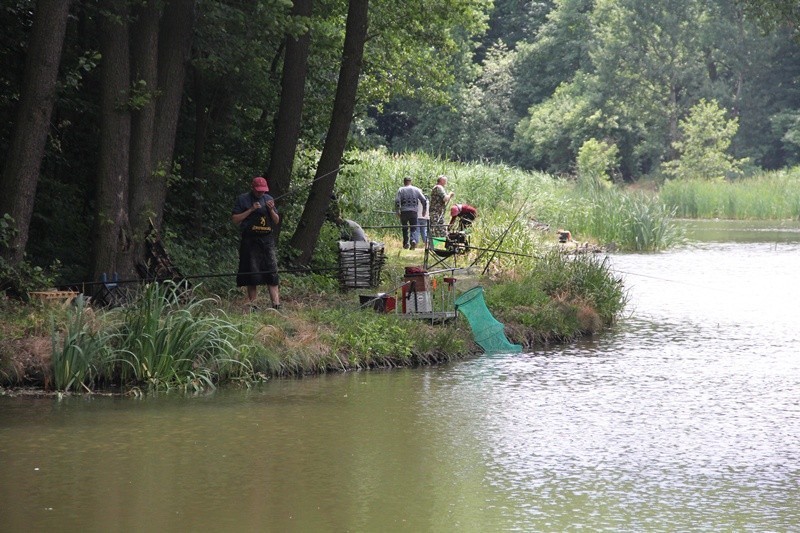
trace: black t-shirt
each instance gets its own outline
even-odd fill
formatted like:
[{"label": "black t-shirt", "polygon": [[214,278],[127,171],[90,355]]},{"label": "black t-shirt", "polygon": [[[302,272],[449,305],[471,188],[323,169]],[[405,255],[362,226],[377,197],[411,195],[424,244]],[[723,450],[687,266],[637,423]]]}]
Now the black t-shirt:
[{"label": "black t-shirt", "polygon": [[272,222],[266,202],[273,199],[269,194],[265,194],[259,198],[255,197],[251,191],[238,196],[235,202],[232,212],[233,215],[239,214],[245,212],[257,202],[260,204],[260,207],[249,214],[240,224],[240,228],[243,233],[255,235],[269,235],[272,231]]}]

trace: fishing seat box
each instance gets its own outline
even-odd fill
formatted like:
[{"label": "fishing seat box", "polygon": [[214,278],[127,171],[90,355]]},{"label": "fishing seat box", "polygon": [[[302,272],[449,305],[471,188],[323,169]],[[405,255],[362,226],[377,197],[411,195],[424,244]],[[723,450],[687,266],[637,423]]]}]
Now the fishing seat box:
[{"label": "fishing seat box", "polygon": [[420,267],[406,267],[403,282],[413,282],[406,285],[409,291],[413,289],[417,292],[432,292],[432,285],[431,278],[428,274],[427,271]]}]

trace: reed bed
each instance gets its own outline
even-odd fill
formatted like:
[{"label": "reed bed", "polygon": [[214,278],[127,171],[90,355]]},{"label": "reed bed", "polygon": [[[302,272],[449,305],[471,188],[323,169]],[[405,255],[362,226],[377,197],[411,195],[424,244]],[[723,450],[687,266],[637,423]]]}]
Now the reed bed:
[{"label": "reed bed", "polygon": [[658,251],[682,242],[683,235],[674,223],[675,210],[667,207],[659,198],[644,192],[634,191],[626,191],[616,188],[605,189],[595,188],[587,192],[570,191],[558,202],[553,204],[553,219],[558,220],[558,224],[578,235],[588,235],[599,242],[609,245],[613,243],[617,248],[632,251]]},{"label": "reed bed", "polygon": [[663,202],[675,210],[677,216],[687,218],[723,218],[727,219],[756,220],[800,219],[800,166],[793,169],[767,172],[739,180],[715,182],[699,180],[671,180],[662,185],[659,195]]},{"label": "reed bed", "polygon": [[569,256],[553,251],[533,260],[530,267],[521,274],[515,275],[512,283],[500,283],[489,287],[486,298],[491,307],[499,311],[499,315],[514,325],[514,341],[528,345],[540,343],[569,341],[580,335],[591,335],[612,324],[627,305],[627,297],[620,279],[616,278],[611,271],[607,260],[591,255]]},{"label": "reed bed", "polygon": [[[679,242],[680,237],[672,221],[673,212],[655,197],[621,188],[577,188],[575,181],[506,166],[444,161],[424,154],[408,154],[396,156],[375,150],[358,153],[352,166],[342,173],[337,184],[343,212],[363,225],[374,228],[397,225],[394,209],[394,198],[404,176],[411,175],[416,185],[428,196],[439,174],[449,176],[448,189],[455,192],[453,203],[468,203],[478,208],[481,218],[474,230],[484,244],[494,240],[494,234],[504,231],[515,216],[522,223],[531,220],[550,225],[553,230],[561,228],[570,230],[575,238],[602,244],[613,244],[621,249],[643,251],[660,250]],[[516,232],[509,236],[516,250],[529,250],[537,248],[535,241]],[[384,235],[398,230],[391,229],[372,229],[372,235]]]},{"label": "reed bed", "polygon": [[550,177],[542,173],[531,173],[503,165],[491,165],[479,163],[459,163],[440,159],[421,153],[405,154],[401,156],[391,155],[378,149],[366,152],[359,152],[353,157],[354,163],[343,171],[337,181],[337,189],[343,212],[365,226],[397,225],[394,213],[394,201],[396,193],[406,175],[411,176],[414,184],[428,196],[439,175],[445,175],[449,178],[448,189],[456,192],[452,203],[466,203],[476,206],[483,214],[492,209],[511,209],[527,199],[534,199],[537,192],[555,187]]}]

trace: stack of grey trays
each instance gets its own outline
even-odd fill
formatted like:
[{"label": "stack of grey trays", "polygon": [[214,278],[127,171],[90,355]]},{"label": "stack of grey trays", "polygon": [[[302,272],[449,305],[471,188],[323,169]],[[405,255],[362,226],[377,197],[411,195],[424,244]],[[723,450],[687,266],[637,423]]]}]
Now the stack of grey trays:
[{"label": "stack of grey trays", "polygon": [[385,262],[384,244],[380,242],[366,241],[339,241],[339,276],[341,288],[374,288],[379,285],[382,268]]}]

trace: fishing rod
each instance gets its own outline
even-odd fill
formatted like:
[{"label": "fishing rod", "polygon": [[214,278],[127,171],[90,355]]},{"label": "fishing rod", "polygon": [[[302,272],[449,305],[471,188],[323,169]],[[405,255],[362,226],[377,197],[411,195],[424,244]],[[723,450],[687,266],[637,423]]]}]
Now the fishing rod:
[{"label": "fishing rod", "polygon": [[630,272],[610,267],[615,273],[630,275],[667,282],[674,283],[691,287],[701,288],[718,292],[722,292],[732,294],[733,291],[725,289],[717,288],[707,285],[689,283],[684,281],[637,273]]},{"label": "fishing rod", "polygon": [[[114,279],[96,281],[84,281],[77,283],[65,283],[54,286],[57,288],[94,286],[98,285],[107,286],[112,286],[124,284],[158,282],[167,280],[170,278],[154,278]],[[315,268],[308,267],[304,268],[284,269],[265,271],[241,273],[241,275],[285,274],[306,273],[314,273],[319,272],[341,270],[339,267]],[[240,275],[237,271],[228,273],[217,273],[186,275],[174,276],[180,281],[192,279],[198,279],[228,277]]]},{"label": "fishing rod", "polygon": [[[528,196],[522,204],[509,225],[508,225],[499,238],[492,242],[489,246],[494,246],[497,241],[496,248],[499,248],[502,244],[508,232],[517,221],[522,211],[527,206]],[[485,275],[489,267],[497,252],[498,251],[493,251],[491,256],[488,260],[482,274]],[[473,261],[473,265],[477,263],[479,259],[483,256],[483,252]]]},{"label": "fishing rod", "polygon": [[[401,229],[405,226],[399,225],[383,225],[379,226],[362,226],[362,229]],[[408,227],[410,226],[406,226],[404,227]]]},{"label": "fishing rod", "polygon": [[312,185],[316,182],[329,176],[332,174],[337,173],[343,168],[340,166],[335,169],[320,176],[315,178],[310,182],[301,186],[295,188],[291,188],[286,192],[276,197],[273,197],[273,200],[276,201],[287,196],[303,190],[308,187]]},{"label": "fishing rod", "polygon": [[539,259],[545,258],[543,255],[538,255],[526,254],[515,252],[500,250],[501,249],[484,248],[472,246],[468,246],[470,250],[476,250],[484,252],[493,252],[499,254],[530,258]]}]

